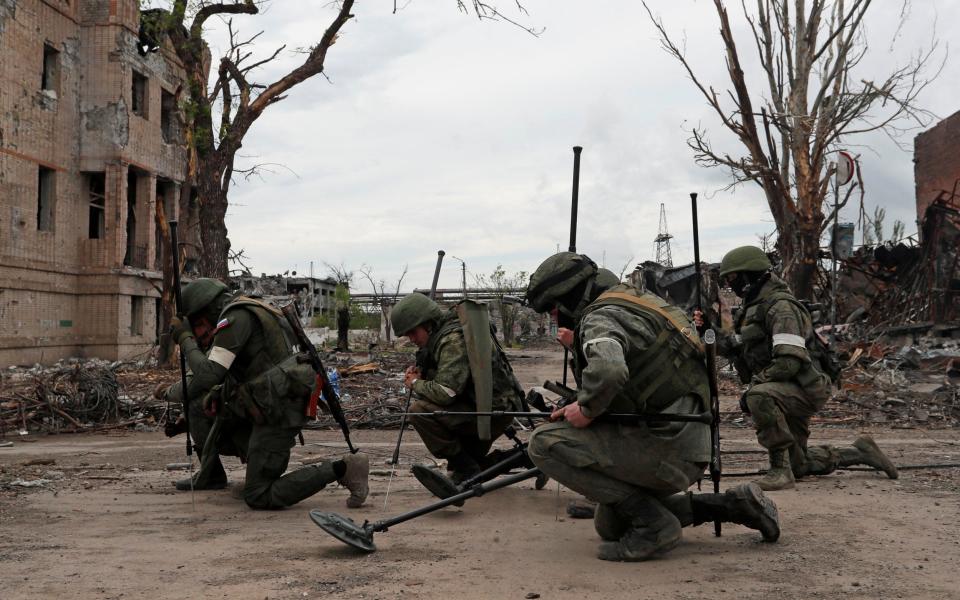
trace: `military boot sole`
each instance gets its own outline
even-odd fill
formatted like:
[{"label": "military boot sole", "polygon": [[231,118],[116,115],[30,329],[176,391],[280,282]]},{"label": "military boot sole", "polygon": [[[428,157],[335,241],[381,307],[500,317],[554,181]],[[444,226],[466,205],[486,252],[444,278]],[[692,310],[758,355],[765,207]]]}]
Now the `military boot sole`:
[{"label": "military boot sole", "polygon": [[[413,465],[411,471],[415,478],[429,491],[435,496],[441,499],[445,499],[460,493],[461,491],[454,481],[441,473],[437,470],[423,465]],[[463,506],[464,502],[462,500],[454,504],[456,506]]]},{"label": "military boot sole", "polygon": [[776,542],[780,535],[780,528],[778,510],[774,502],[768,497],[764,495],[760,487],[755,483],[749,483],[727,490],[726,494],[739,504],[733,509],[738,511],[740,517],[735,522],[760,531],[765,542]]},{"label": "military boot sole", "polygon": [[622,541],[610,542],[604,542],[600,544],[598,552],[598,558],[602,560],[621,562],[640,562],[657,558],[667,553],[673,549],[679,544],[681,538],[678,534],[675,538],[658,545],[651,545],[647,548],[628,548]]},{"label": "military boot sole", "polygon": [[190,479],[184,479],[173,482],[173,484],[178,491],[190,491],[191,489],[195,491],[212,490],[220,490],[224,489],[228,486],[228,482],[226,480],[222,481],[209,482],[204,485],[191,485]]},{"label": "military boot sole", "polygon": [[880,449],[872,438],[864,436],[857,439],[853,444],[864,456],[865,461],[867,465],[882,470],[891,479],[897,479],[899,475],[897,467],[893,463]]}]

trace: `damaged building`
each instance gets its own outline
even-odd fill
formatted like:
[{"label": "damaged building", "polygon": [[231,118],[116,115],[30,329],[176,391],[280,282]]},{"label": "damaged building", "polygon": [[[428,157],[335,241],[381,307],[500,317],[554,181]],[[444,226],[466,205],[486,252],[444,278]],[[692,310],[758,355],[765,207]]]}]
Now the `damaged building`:
[{"label": "damaged building", "polygon": [[0,0],[0,170],[0,366],[51,362],[67,356],[123,359],[147,352],[157,340],[161,267],[155,205],[162,202],[168,219],[179,214],[180,183],[185,179],[186,159],[175,99],[184,75],[171,48],[144,46],[139,36],[138,0]]}]

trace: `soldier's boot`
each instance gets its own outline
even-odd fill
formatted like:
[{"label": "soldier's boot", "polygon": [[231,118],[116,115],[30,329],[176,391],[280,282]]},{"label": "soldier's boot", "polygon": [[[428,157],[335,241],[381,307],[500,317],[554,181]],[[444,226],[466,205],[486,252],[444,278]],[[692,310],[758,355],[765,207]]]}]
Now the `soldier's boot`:
[{"label": "soldier's boot", "polygon": [[[623,519],[616,512],[615,505],[610,505],[587,503],[583,503],[576,507],[588,509],[593,518],[596,531],[601,538],[606,541],[614,542],[620,539],[626,532],[630,526],[630,522]],[[574,515],[571,510],[574,506],[575,501],[571,501],[567,509],[568,516],[575,518],[590,518],[586,515],[586,511],[582,514]]]},{"label": "soldier's boot", "polygon": [[769,450],[770,468],[764,476],[755,482],[763,491],[771,491],[787,489],[793,489],[795,486],[795,481],[791,466],[787,449]]},{"label": "soldier's boot", "polygon": [[862,464],[884,471],[887,476],[892,479],[897,479],[899,475],[897,468],[893,463],[880,449],[871,436],[862,436],[853,442],[853,448],[845,448],[839,449],[840,459],[839,463],[840,467]]},{"label": "soldier's boot", "polygon": [[[586,499],[576,499],[569,501],[566,510],[568,517],[576,519],[596,519],[596,515],[598,504]],[[619,539],[619,535],[614,539]]]},{"label": "soldier's boot", "polygon": [[[618,541],[603,541],[599,548],[598,557],[603,560],[634,562],[649,560],[670,551],[679,543],[682,533],[680,521],[661,503],[655,497],[639,492],[611,507],[617,517],[626,524],[624,532]],[[614,533],[611,528],[604,533]]]},{"label": "soldier's boot", "polygon": [[181,479],[173,483],[178,491],[202,490],[221,490],[226,488],[228,484],[227,476],[219,456],[215,456],[210,459],[206,469],[202,468],[194,474],[192,487],[190,478]]},{"label": "soldier's boot", "polygon": [[716,521],[736,523],[760,531],[765,542],[776,542],[780,535],[780,528],[777,508],[773,500],[766,496],[756,483],[747,483],[727,490],[721,494],[708,493],[700,494],[692,494],[690,498],[693,516],[693,525]]},{"label": "soldier's boot", "polygon": [[472,456],[465,452],[461,452],[449,458],[448,459],[447,469],[449,472],[449,478],[457,485],[479,473],[481,468],[477,461]]},{"label": "soldier's boot", "polygon": [[345,487],[350,491],[350,495],[346,501],[347,508],[357,508],[363,505],[369,493],[369,458],[364,454],[354,453],[345,455],[341,460],[346,464],[346,470],[344,475],[337,480],[339,484]]}]

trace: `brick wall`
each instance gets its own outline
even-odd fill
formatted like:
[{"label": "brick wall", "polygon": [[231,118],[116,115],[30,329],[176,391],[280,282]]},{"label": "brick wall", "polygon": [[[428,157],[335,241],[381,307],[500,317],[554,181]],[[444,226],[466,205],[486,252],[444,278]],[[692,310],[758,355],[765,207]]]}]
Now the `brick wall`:
[{"label": "brick wall", "polygon": [[[169,47],[143,57],[136,50],[138,23],[137,0],[22,0],[0,7],[0,169],[0,366],[54,361],[67,356],[98,356],[115,359],[148,351],[155,339],[156,251],[154,212],[158,177],[176,187],[186,171],[182,147],[164,142],[161,133],[161,89],[175,90],[183,74]],[[104,236],[90,240],[90,201],[87,172],[104,173]],[[133,70],[147,77],[147,108],[145,116],[131,114]],[[136,187],[135,224],[128,229],[128,181]],[[51,217],[45,226],[39,198],[43,189],[50,189]],[[139,252],[135,266],[128,265],[128,230]],[[133,297],[139,299],[138,327],[131,327]],[[41,183],[41,169],[49,169],[46,185]]]},{"label": "brick wall", "polygon": [[960,175],[960,112],[957,112],[939,123],[931,129],[916,136],[914,158],[915,170],[916,199],[918,220],[922,219],[928,206],[942,190],[952,190]]}]

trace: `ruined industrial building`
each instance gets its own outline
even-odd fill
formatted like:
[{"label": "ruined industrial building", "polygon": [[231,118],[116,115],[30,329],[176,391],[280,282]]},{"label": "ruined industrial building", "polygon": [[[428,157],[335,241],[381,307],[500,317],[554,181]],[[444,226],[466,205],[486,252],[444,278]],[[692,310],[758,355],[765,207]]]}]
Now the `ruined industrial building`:
[{"label": "ruined industrial building", "polygon": [[127,358],[149,352],[158,337],[159,258],[156,225],[156,203],[163,203],[168,218],[176,217],[186,165],[175,102],[182,74],[168,47],[144,53],[140,44],[137,0],[34,0],[0,3],[0,185],[0,365],[48,363],[67,357]]}]

